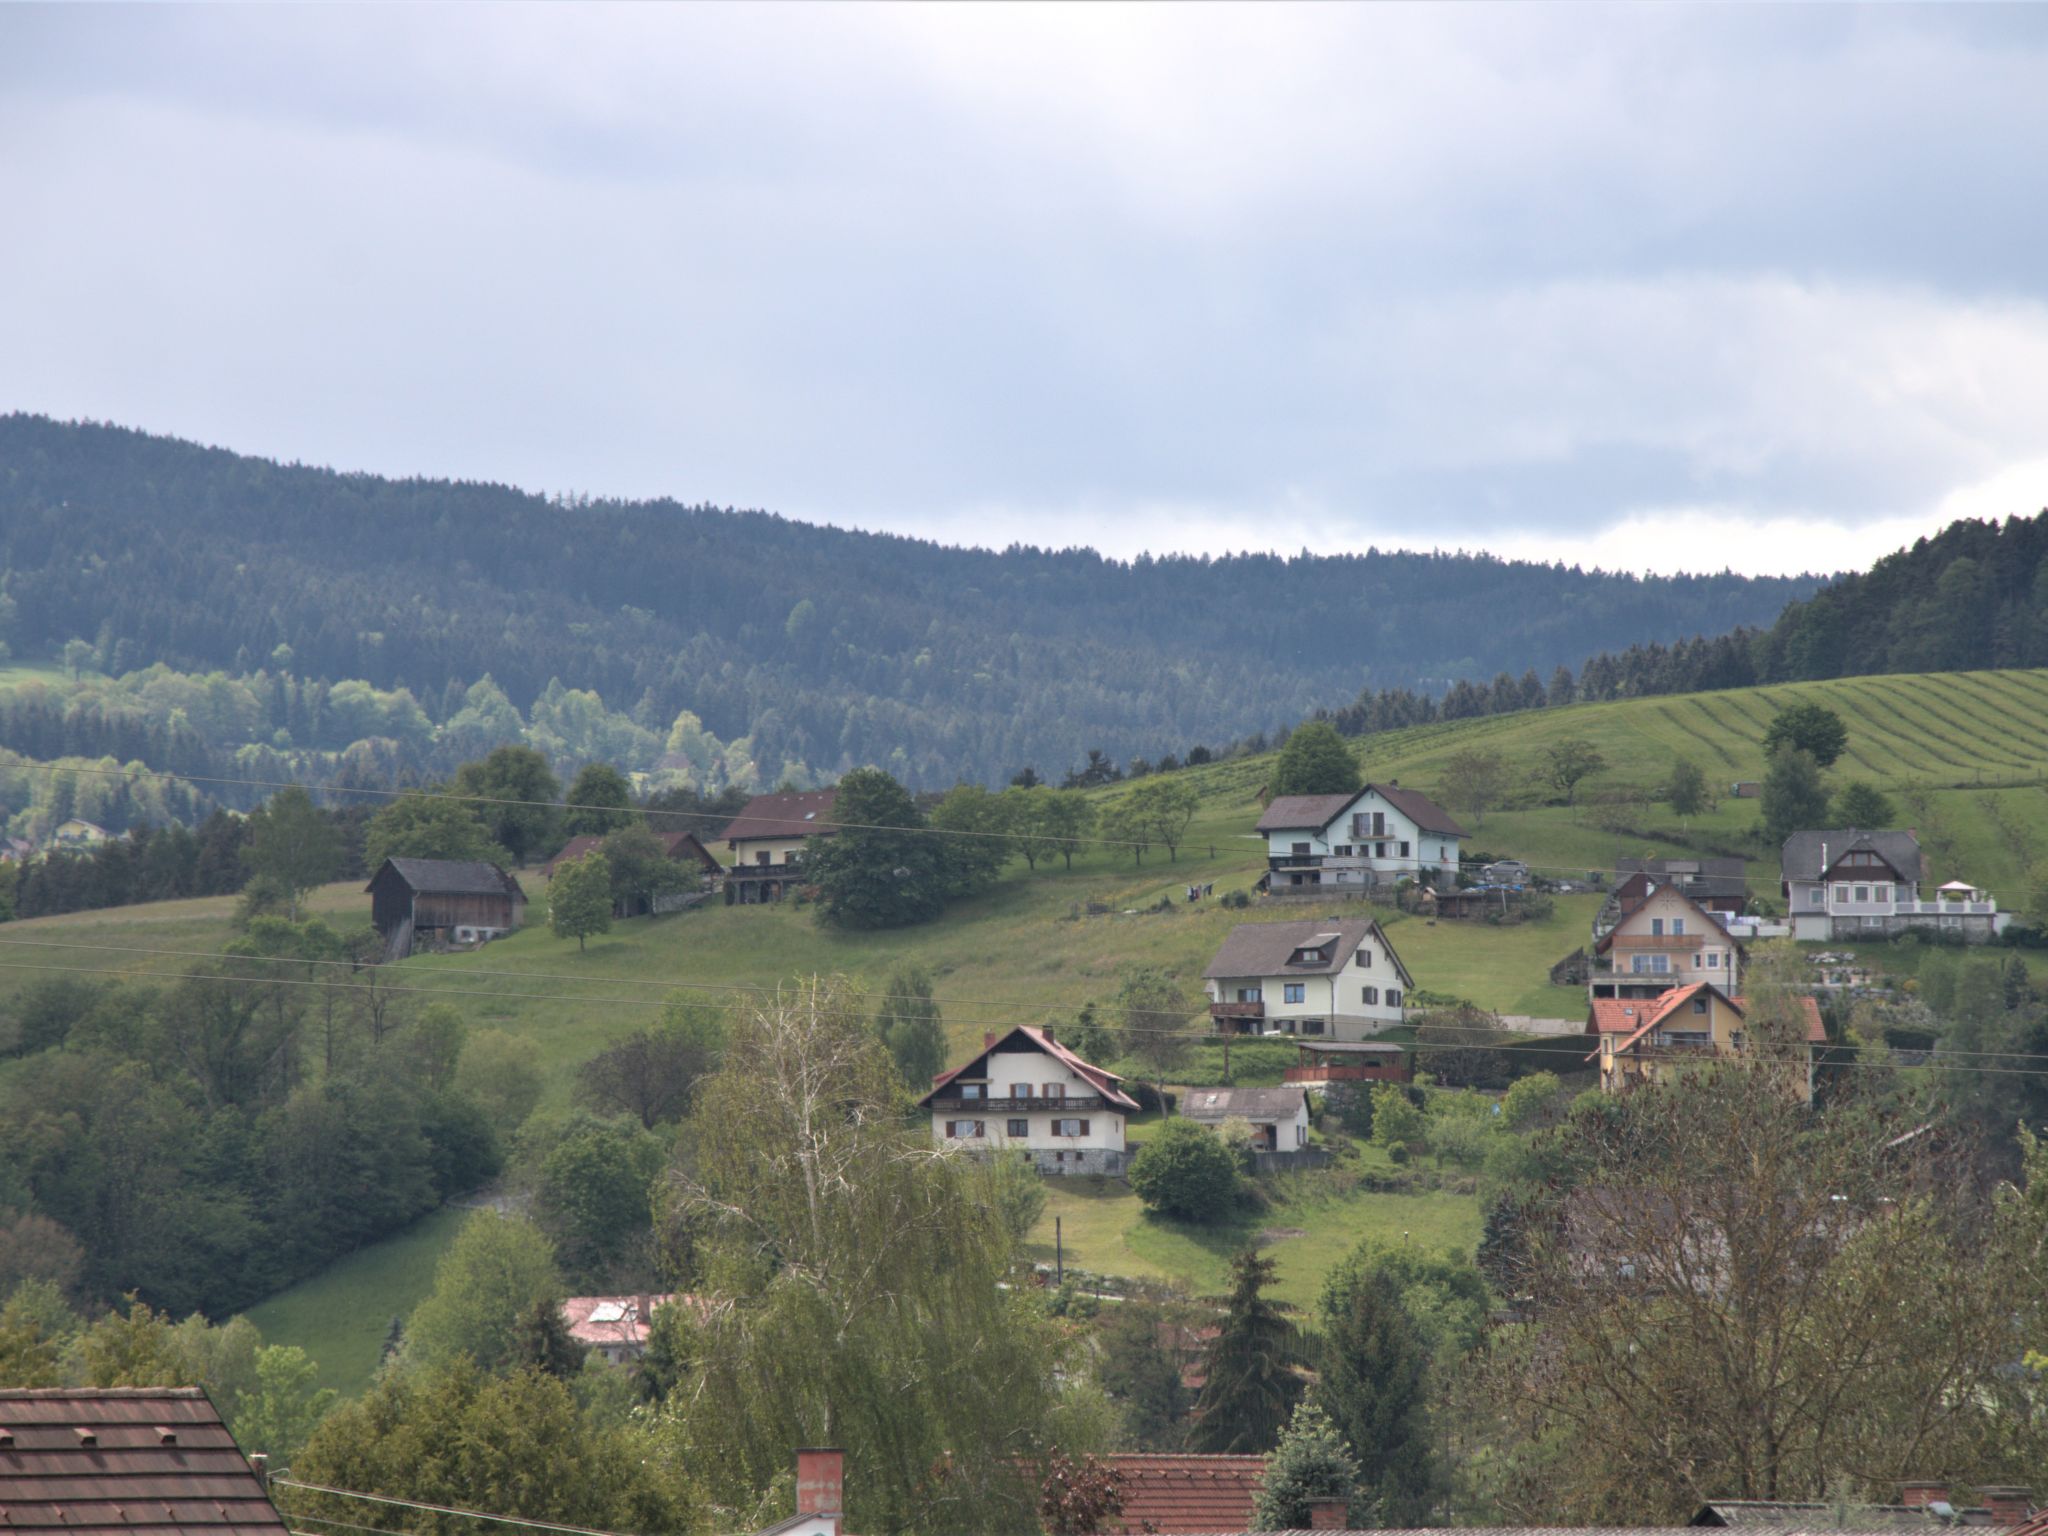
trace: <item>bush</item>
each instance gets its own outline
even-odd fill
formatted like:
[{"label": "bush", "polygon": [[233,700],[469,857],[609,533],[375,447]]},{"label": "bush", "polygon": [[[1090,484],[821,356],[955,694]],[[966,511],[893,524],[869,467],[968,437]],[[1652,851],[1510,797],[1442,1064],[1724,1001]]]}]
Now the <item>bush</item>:
[{"label": "bush", "polygon": [[1215,1222],[1226,1216],[1238,1197],[1239,1175],[1234,1156],[1221,1140],[1204,1127],[1186,1119],[1171,1119],[1163,1123],[1137,1154],[1129,1173],[1130,1185],[1148,1211],[1200,1223]]},{"label": "bush", "polygon": [[1410,1155],[1406,1145],[1397,1143],[1388,1148],[1389,1161],[1396,1164],[1405,1164],[1410,1160]]}]

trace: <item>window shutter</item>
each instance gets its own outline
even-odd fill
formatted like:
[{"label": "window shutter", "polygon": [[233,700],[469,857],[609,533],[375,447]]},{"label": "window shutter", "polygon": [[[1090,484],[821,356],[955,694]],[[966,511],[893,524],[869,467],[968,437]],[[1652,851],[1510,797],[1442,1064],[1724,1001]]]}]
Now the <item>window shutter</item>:
[{"label": "window shutter", "polygon": [[1082,1137],[1088,1136],[1090,1132],[1090,1121],[1084,1118],[1077,1122],[1077,1134]]}]

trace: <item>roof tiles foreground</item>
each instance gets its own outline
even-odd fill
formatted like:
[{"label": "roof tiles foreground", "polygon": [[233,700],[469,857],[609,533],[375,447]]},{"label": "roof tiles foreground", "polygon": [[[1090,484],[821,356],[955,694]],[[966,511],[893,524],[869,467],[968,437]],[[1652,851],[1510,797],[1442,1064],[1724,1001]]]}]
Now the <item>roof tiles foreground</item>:
[{"label": "roof tiles foreground", "polygon": [[0,1390],[0,1527],[9,1532],[62,1531],[68,1536],[103,1536],[202,1531],[205,1536],[284,1536],[284,1523],[208,1397],[198,1388]]},{"label": "roof tiles foreground", "polygon": [[1123,1478],[1123,1510],[1112,1531],[1124,1533],[1159,1532],[1244,1532],[1250,1529],[1257,1486],[1266,1465],[1264,1455],[1112,1454],[1107,1460]]}]

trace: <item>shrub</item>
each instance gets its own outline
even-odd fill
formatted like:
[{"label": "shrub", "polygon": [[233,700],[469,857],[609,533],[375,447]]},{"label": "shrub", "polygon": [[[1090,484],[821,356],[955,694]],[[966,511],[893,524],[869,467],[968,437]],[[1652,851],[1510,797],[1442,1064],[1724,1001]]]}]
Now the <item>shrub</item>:
[{"label": "shrub", "polygon": [[1240,1179],[1234,1155],[1216,1136],[1202,1126],[1186,1119],[1171,1119],[1162,1124],[1136,1156],[1129,1173],[1130,1186],[1149,1211],[1203,1224],[1223,1219],[1235,1203]]}]

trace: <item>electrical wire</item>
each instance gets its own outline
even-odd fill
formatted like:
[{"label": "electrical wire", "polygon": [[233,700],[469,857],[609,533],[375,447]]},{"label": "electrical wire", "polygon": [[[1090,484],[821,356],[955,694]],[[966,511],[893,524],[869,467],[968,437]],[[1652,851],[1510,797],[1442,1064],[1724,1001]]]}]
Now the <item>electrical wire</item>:
[{"label": "electrical wire", "polygon": [[[618,1534],[590,1528],[539,1521],[388,1496],[378,1495],[273,1477],[272,1485],[425,1512],[478,1519],[558,1533],[562,1536],[618,1536]],[[295,1516],[325,1523],[342,1524],[346,1522],[327,1521],[317,1516]]]}]

